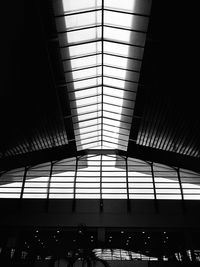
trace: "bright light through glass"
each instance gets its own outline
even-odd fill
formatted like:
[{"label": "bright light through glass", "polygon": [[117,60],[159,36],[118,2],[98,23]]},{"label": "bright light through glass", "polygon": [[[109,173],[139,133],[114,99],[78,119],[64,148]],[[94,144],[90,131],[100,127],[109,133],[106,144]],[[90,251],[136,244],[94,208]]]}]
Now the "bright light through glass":
[{"label": "bright light through glass", "polygon": [[[141,63],[140,63],[143,53],[143,46],[145,38],[145,34],[138,32],[147,30],[148,18],[139,14],[146,14],[150,4],[148,3],[144,4],[142,0],[125,0],[121,1],[109,0],[101,1],[103,0],[62,0],[64,19],[58,18],[58,33],[60,29],[60,35],[59,40],[62,48],[61,54],[64,59],[64,67],[66,80],[70,94],[75,92],[72,98],[73,102],[71,105],[73,109],[72,114],[76,114],[75,124],[75,136],[78,146],[78,150],[89,148],[97,148],[127,149],[129,132],[130,132],[130,123],[124,122],[122,115],[124,111],[126,116],[132,116],[134,108],[134,102],[127,107],[127,98],[135,97],[135,95],[124,92],[132,90],[136,93]],[[94,138],[85,140],[84,136],[91,131],[98,131],[98,138]],[[99,114],[95,124],[94,116],[90,116],[90,113]],[[123,134],[126,136],[122,141],[121,137]],[[100,88],[98,91],[94,88]],[[114,137],[112,141],[112,133]]]}]

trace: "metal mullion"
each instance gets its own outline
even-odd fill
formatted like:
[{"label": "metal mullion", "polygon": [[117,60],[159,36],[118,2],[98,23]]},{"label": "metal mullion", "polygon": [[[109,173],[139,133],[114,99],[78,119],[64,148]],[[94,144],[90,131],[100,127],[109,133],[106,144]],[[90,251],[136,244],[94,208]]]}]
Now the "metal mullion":
[{"label": "metal mullion", "polygon": [[[76,124],[79,124],[83,122],[87,122],[88,121],[88,122],[92,120],[97,120],[101,118],[101,116],[97,116],[97,117],[91,119],[87,119],[82,121],[78,121],[79,122],[73,123],[74,127]],[[91,126],[91,125],[88,125],[84,127],[84,128],[86,127],[86,128],[88,127]],[[77,127],[78,130],[80,127]],[[94,125],[92,124],[92,125]],[[82,128],[82,127],[81,128]]]},{"label": "metal mullion", "polygon": [[[109,105],[117,107],[121,107],[122,109],[125,108],[131,110],[131,111],[135,109],[133,107],[129,107],[123,106],[122,107],[118,105],[112,103],[112,104],[108,102],[104,102],[105,104],[109,104]],[[132,100],[133,103],[137,101],[133,100]]]},{"label": "metal mullion", "polygon": [[138,84],[138,82],[137,81],[133,81],[125,79],[121,79],[121,78],[107,75],[104,75],[104,77],[105,77],[118,80],[131,83]]},{"label": "metal mullion", "polygon": [[105,141],[107,140],[103,141],[106,142],[110,144],[117,145],[122,146],[120,147],[125,147],[125,145],[118,144],[111,141]]},{"label": "metal mullion", "polygon": [[107,42],[115,43],[123,45],[131,46],[132,47],[136,47],[144,49],[145,46],[133,44],[124,42],[121,42],[117,40],[105,39],[103,40]]},{"label": "metal mullion", "polygon": [[[120,115],[132,117],[132,115],[125,114],[123,111],[126,109],[129,109],[125,107],[124,108],[123,106],[122,111],[123,112],[119,113],[112,111],[113,112],[109,111],[111,110],[105,109],[106,112],[108,112]],[[106,103],[104,104],[108,105],[113,106],[112,104]],[[131,109],[131,111],[135,110],[133,109],[135,108]]]},{"label": "metal mullion", "polygon": [[75,205],[76,195],[76,183],[77,177],[78,167],[78,163],[79,159],[80,158],[76,157],[76,163],[75,170],[74,179],[74,183],[73,190],[74,188],[73,197],[74,203]]},{"label": "metal mullion", "polygon": [[150,164],[151,170],[152,180],[153,184],[153,188],[154,196],[155,204],[156,212],[158,210],[157,201],[157,196],[156,192],[155,179],[153,166],[153,162],[148,163]]},{"label": "metal mullion", "polygon": [[102,10],[102,8],[99,8],[95,9],[91,9],[83,10],[75,12],[64,13],[61,15],[55,15],[55,18],[64,17],[76,15],[88,13],[100,11]]},{"label": "metal mullion", "polygon": [[107,52],[105,52],[104,55],[115,56],[115,57],[119,57],[124,59],[125,58],[131,60],[139,61],[142,62],[142,59],[132,57],[120,55],[118,54],[114,54]]},{"label": "metal mullion", "polygon": [[[87,139],[88,140],[90,140],[92,142],[97,142],[101,141],[97,139],[100,137],[100,133],[98,136],[96,136],[88,138],[81,139],[80,141],[76,141],[82,143],[79,145],[87,145],[88,143]],[[94,138],[96,138],[96,140],[94,141],[91,140]]]},{"label": "metal mullion", "polygon": [[69,61],[71,61],[84,58],[88,57],[92,57],[96,56],[101,55],[101,52],[98,52],[90,54],[79,55],[81,56],[76,56],[64,59],[61,59],[62,62]]},{"label": "metal mullion", "polygon": [[81,68],[76,68],[68,71],[64,71],[64,73],[72,73],[78,71],[80,71],[88,69],[101,67],[101,63],[100,65],[92,65]]},{"label": "metal mullion", "polygon": [[[129,130],[125,128],[120,126],[115,126],[105,123],[103,124],[109,126],[110,126],[115,128],[125,130]],[[100,126],[101,124],[102,123],[98,123],[96,124],[95,124],[88,126],[81,127],[81,129],[85,129],[89,127],[96,126]],[[79,130],[78,128],[77,130]]]},{"label": "metal mullion", "polygon": [[101,38],[98,38],[94,40],[90,40],[82,42],[77,42],[71,43],[67,45],[60,46],[61,50],[63,48],[68,48],[72,46],[75,46],[87,44],[99,42],[101,41]]},{"label": "metal mullion", "polygon": [[133,102],[135,102],[135,100],[128,99],[124,97],[121,97],[110,94],[112,95],[110,95],[106,93],[105,94],[105,95],[111,97],[116,98],[122,100]]},{"label": "metal mullion", "polygon": [[129,69],[127,69],[120,67],[112,65],[108,65],[106,64],[103,66],[116,69],[121,70],[128,71],[126,72],[130,71],[128,72],[140,73],[140,71]]},{"label": "metal mullion", "polygon": [[67,29],[63,31],[58,31],[58,34],[65,34],[66,33],[79,31],[84,30],[90,29],[97,28],[101,26],[101,23],[100,25],[96,24],[95,25],[87,26],[82,26],[75,28]]},{"label": "metal mullion", "polygon": [[[104,0],[102,0],[102,15],[101,19],[102,24],[101,27],[102,25],[101,39],[102,37],[101,42],[102,47],[101,52],[101,56],[102,72],[102,90],[101,94],[102,92],[101,101],[101,142],[100,140],[101,144],[101,147],[103,147],[103,111],[104,95]],[[100,192],[100,199],[103,199],[102,198],[102,192]],[[101,157],[101,166],[102,164],[102,155]],[[100,203],[100,208],[101,206],[103,207],[101,202]],[[101,200],[99,200],[101,201],[103,200]]]},{"label": "metal mullion", "polygon": [[[105,109],[103,110],[106,112],[108,112],[113,114],[125,116],[131,118],[133,117],[130,115],[128,115],[124,113],[119,113]],[[93,112],[86,112],[79,115],[73,115],[70,117],[75,118],[75,117],[78,118],[80,116],[89,114],[93,113],[97,113],[100,111],[95,111]],[[74,122],[74,124],[77,123],[79,122]]]},{"label": "metal mullion", "polygon": [[83,144],[81,144],[77,146],[80,147],[86,145],[94,144],[100,142],[100,140],[96,140],[98,141],[89,142],[85,144],[81,145]]},{"label": "metal mullion", "polygon": [[[114,138],[114,137],[104,134],[104,136],[111,138],[112,137],[112,138],[120,141],[127,142],[127,140],[124,140],[118,137],[119,138]],[[104,131],[106,131],[105,129]]]},{"label": "metal mullion", "polygon": [[[80,100],[89,99],[87,98],[97,97],[101,96],[101,94],[98,94],[94,95],[88,96],[77,98],[70,100],[70,103],[79,101]],[[77,110],[78,109],[80,106],[77,106]],[[83,106],[81,106],[81,107],[82,107]]]},{"label": "metal mullion", "polygon": [[[88,119],[81,121],[79,121],[73,124],[78,124],[82,122],[88,121],[96,119],[100,119],[102,117],[96,117],[92,119]],[[121,122],[121,118],[120,120],[118,120],[114,118],[112,118],[112,119],[106,116],[104,116],[104,118],[112,120],[119,122]],[[124,123],[131,124],[131,122],[122,122]]]},{"label": "metal mullion", "polygon": [[149,15],[145,14],[143,14],[132,12],[125,11],[123,10],[124,11],[120,10],[113,9],[107,8],[105,6],[104,10],[107,11],[119,13],[131,15],[136,16],[140,16],[149,18]]},{"label": "metal mullion", "polygon": [[[90,140],[91,138],[100,137],[98,136],[93,136],[95,137],[81,139],[80,142],[87,141],[85,140]],[[119,139],[116,138],[112,138],[118,140],[125,142],[127,141],[117,138]],[[104,133],[104,136],[111,138],[110,136],[106,136]],[[101,140],[97,140],[94,142],[98,142]],[[109,142],[108,140],[107,142]],[[88,144],[87,142],[86,144]],[[116,144],[117,144],[117,143],[116,142]]]},{"label": "metal mullion", "polygon": [[103,26],[115,29],[123,30],[131,32],[135,32],[145,34],[148,32],[134,29],[123,27],[118,26],[109,24],[106,24]]},{"label": "metal mullion", "polygon": [[[74,80],[72,81],[66,82],[66,84],[72,83],[72,84],[76,82],[85,81],[85,80],[96,79],[101,78],[101,75],[97,75],[97,76],[88,77],[81,79]],[[97,86],[99,86],[98,84]]]},{"label": "metal mullion", "polygon": [[[90,131],[83,134],[83,135],[86,134],[90,133],[97,132],[95,129],[94,131]],[[75,136],[81,139],[80,136],[81,138],[82,134],[79,134],[75,135]],[[123,134],[125,133],[121,133],[119,134],[127,137],[130,135]],[[113,132],[109,130],[103,130],[109,132],[112,134],[113,134]],[[98,131],[100,131],[99,129]]]},{"label": "metal mullion", "polygon": [[[81,106],[77,107],[71,107],[71,110],[75,110],[88,107],[99,105],[102,103],[98,102],[96,103],[94,103]],[[81,113],[80,115],[82,115]]]},{"label": "metal mullion", "polygon": [[25,185],[26,179],[28,168],[29,167],[25,167],[24,172],[24,174],[22,184],[20,196],[20,199],[24,198],[23,197]]},{"label": "metal mullion", "polygon": [[[130,90],[123,88],[125,89],[117,87],[109,85],[105,85],[105,87],[114,88],[112,89],[120,90],[126,92],[128,92],[136,94],[138,93],[135,91]],[[137,83],[138,85],[140,84],[138,83]]]},{"label": "metal mullion", "polygon": [[104,112],[108,112],[112,114],[125,116],[131,118],[133,117],[130,115],[129,115],[122,113],[118,113],[113,111],[105,110],[104,108]]},{"label": "metal mullion", "polygon": [[[123,133],[118,133],[121,135],[128,137],[130,135],[127,135]],[[112,134],[113,134],[113,132],[109,130],[105,129],[107,130],[103,130],[109,132]]]},{"label": "metal mullion", "polygon": [[[103,208],[102,191],[102,173],[103,169],[102,162],[102,153],[100,156],[100,210],[104,209]],[[102,0],[102,4],[103,2],[105,0]],[[103,14],[103,11],[102,12]]]},{"label": "metal mullion", "polygon": [[102,86],[101,83],[100,85],[94,86],[85,87],[78,89],[68,90],[68,93],[73,93],[85,90],[91,89],[95,89]]},{"label": "metal mullion", "polygon": [[116,138],[104,135],[104,137],[106,137],[113,140],[114,141],[110,141],[105,139],[105,141],[109,143],[110,142],[112,142],[114,144],[118,145],[118,144],[122,146],[124,146],[124,144],[121,144],[117,142],[120,141],[126,143],[127,143],[127,141],[119,139],[120,138]]},{"label": "metal mullion", "polygon": [[[118,120],[114,118],[112,118],[112,119],[106,116],[104,116],[104,118],[110,120],[118,122],[122,123],[121,122],[126,124],[131,125],[131,122],[125,122],[120,119],[121,120]],[[116,127],[118,127],[117,125]],[[123,128],[123,127],[122,126],[122,128]]]},{"label": "metal mullion", "polygon": [[51,181],[53,170],[53,162],[51,162],[50,170],[48,183],[47,190],[47,202],[49,199],[50,191]]}]

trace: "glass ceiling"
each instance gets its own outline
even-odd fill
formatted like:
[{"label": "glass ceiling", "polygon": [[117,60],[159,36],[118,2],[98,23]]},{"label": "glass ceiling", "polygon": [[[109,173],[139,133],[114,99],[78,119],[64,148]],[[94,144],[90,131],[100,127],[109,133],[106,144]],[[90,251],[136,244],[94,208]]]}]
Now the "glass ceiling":
[{"label": "glass ceiling", "polygon": [[77,149],[120,149],[126,151],[128,142],[137,91],[144,48],[151,4],[150,0],[57,0],[54,4],[54,8],[61,53],[70,102],[72,116]]}]

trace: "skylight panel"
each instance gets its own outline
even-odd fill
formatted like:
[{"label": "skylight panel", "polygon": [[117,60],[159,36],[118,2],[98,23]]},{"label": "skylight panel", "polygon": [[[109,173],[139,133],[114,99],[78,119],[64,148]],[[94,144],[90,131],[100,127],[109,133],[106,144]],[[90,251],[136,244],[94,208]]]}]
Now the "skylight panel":
[{"label": "skylight panel", "polygon": [[100,25],[101,23],[102,16],[101,11],[97,11],[95,12],[91,12],[78,14],[65,16],[65,27],[69,30],[76,28],[85,27],[96,25]]},{"label": "skylight panel", "polygon": [[88,68],[80,70],[73,71],[72,74],[74,80],[86,78],[97,76],[100,76],[102,73],[102,68],[100,67],[95,67],[91,68]]},{"label": "skylight panel", "polygon": [[95,88],[86,89],[78,91],[75,91],[75,98],[77,99],[91,96],[101,94],[102,92],[102,87],[93,87]]},{"label": "skylight panel", "polygon": [[95,27],[97,28],[83,29],[75,31],[69,32],[66,34],[64,34],[66,39],[65,42],[63,40],[63,45],[65,45],[73,43],[79,43],[83,42],[96,40],[101,38],[101,34],[102,32],[101,27]]},{"label": "skylight panel", "polygon": [[93,56],[89,56],[75,59],[71,60],[71,64],[70,69],[74,70],[75,69],[79,69],[81,68],[93,66],[102,64],[102,59],[101,55],[91,55]]},{"label": "skylight panel", "polygon": [[105,27],[104,25],[104,38],[108,40],[119,41],[117,42],[128,43],[130,42],[130,31],[126,30],[118,29],[110,27]]},{"label": "skylight panel", "polygon": [[101,110],[101,104],[98,103],[97,105],[96,103],[94,104],[89,106],[81,107],[77,109],[77,114],[79,115],[87,113],[97,112],[97,111]]},{"label": "skylight panel", "polygon": [[[75,57],[80,57],[86,55],[90,55],[96,53],[101,53],[102,51],[102,45],[100,41],[95,41],[95,42],[83,44],[75,45],[69,47],[69,53],[72,58]],[[61,49],[62,58],[65,58],[67,54],[67,52],[65,48]]]},{"label": "skylight panel", "polygon": [[63,5],[63,9],[65,13],[73,12],[77,12],[90,9],[95,9],[99,7],[101,7],[102,1],[102,0],[70,0],[64,0],[62,1]]},{"label": "skylight panel", "polygon": [[101,85],[102,81],[102,78],[100,77],[96,78],[98,77],[94,77],[94,78],[82,80],[83,81],[75,81],[74,83],[70,83],[72,84],[67,86],[71,87],[72,91],[74,88],[75,90],[77,89],[81,89],[90,87],[94,87],[100,85]]},{"label": "skylight panel", "polygon": [[82,99],[76,100],[76,106],[79,107],[92,105],[97,104],[101,101],[101,96],[92,96],[94,97],[90,97]]},{"label": "skylight panel", "polygon": [[105,9],[106,8],[115,9],[117,10],[121,10],[129,12],[133,12],[135,7],[135,4],[136,0],[125,0],[121,1],[111,0],[104,0]]},{"label": "skylight panel", "polygon": [[105,25],[115,26],[128,29],[140,31],[147,31],[148,23],[148,18],[146,17],[134,15],[126,13],[115,12],[111,11],[105,10],[104,15],[104,19]]},{"label": "skylight panel", "polygon": [[109,65],[114,67],[118,67],[119,68],[139,71],[141,67],[141,61],[137,60],[128,59],[124,57],[110,55],[108,54],[104,54],[103,60],[105,65],[109,66]]},{"label": "skylight panel", "polygon": [[106,95],[115,96],[121,98],[124,96],[124,91],[119,89],[108,87],[105,86],[104,89],[104,91]]},{"label": "skylight panel", "polygon": [[[125,0],[121,1],[111,0],[57,0],[60,4],[56,4],[55,12],[57,16],[57,27],[66,81],[69,94],[70,104],[73,120],[75,137],[77,141],[78,149],[95,148],[116,148],[126,150],[128,144],[127,139],[120,140],[123,135],[128,136],[130,132],[130,122],[133,114],[137,89],[139,80],[139,73],[141,66],[148,23],[148,13],[150,9],[150,1],[144,0]],[[91,139],[85,137],[90,131],[98,133],[98,141],[93,134]],[[110,132],[114,134],[114,142],[108,142],[108,138],[111,138]],[[104,131],[108,134],[104,136]]]}]

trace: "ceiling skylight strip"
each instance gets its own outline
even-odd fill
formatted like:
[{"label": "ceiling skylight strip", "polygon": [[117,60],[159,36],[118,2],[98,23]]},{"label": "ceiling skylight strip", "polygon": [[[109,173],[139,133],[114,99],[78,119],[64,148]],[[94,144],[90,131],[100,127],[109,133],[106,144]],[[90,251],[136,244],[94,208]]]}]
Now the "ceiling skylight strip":
[{"label": "ceiling skylight strip", "polygon": [[125,0],[121,1],[111,0],[57,0],[58,4],[55,10],[55,14],[57,17],[57,27],[66,81],[69,93],[70,102],[75,135],[77,141],[78,149],[91,148],[116,148],[126,150],[128,143],[128,139],[135,102],[145,42],[148,23],[148,17],[151,5],[151,1],[145,0]]}]

